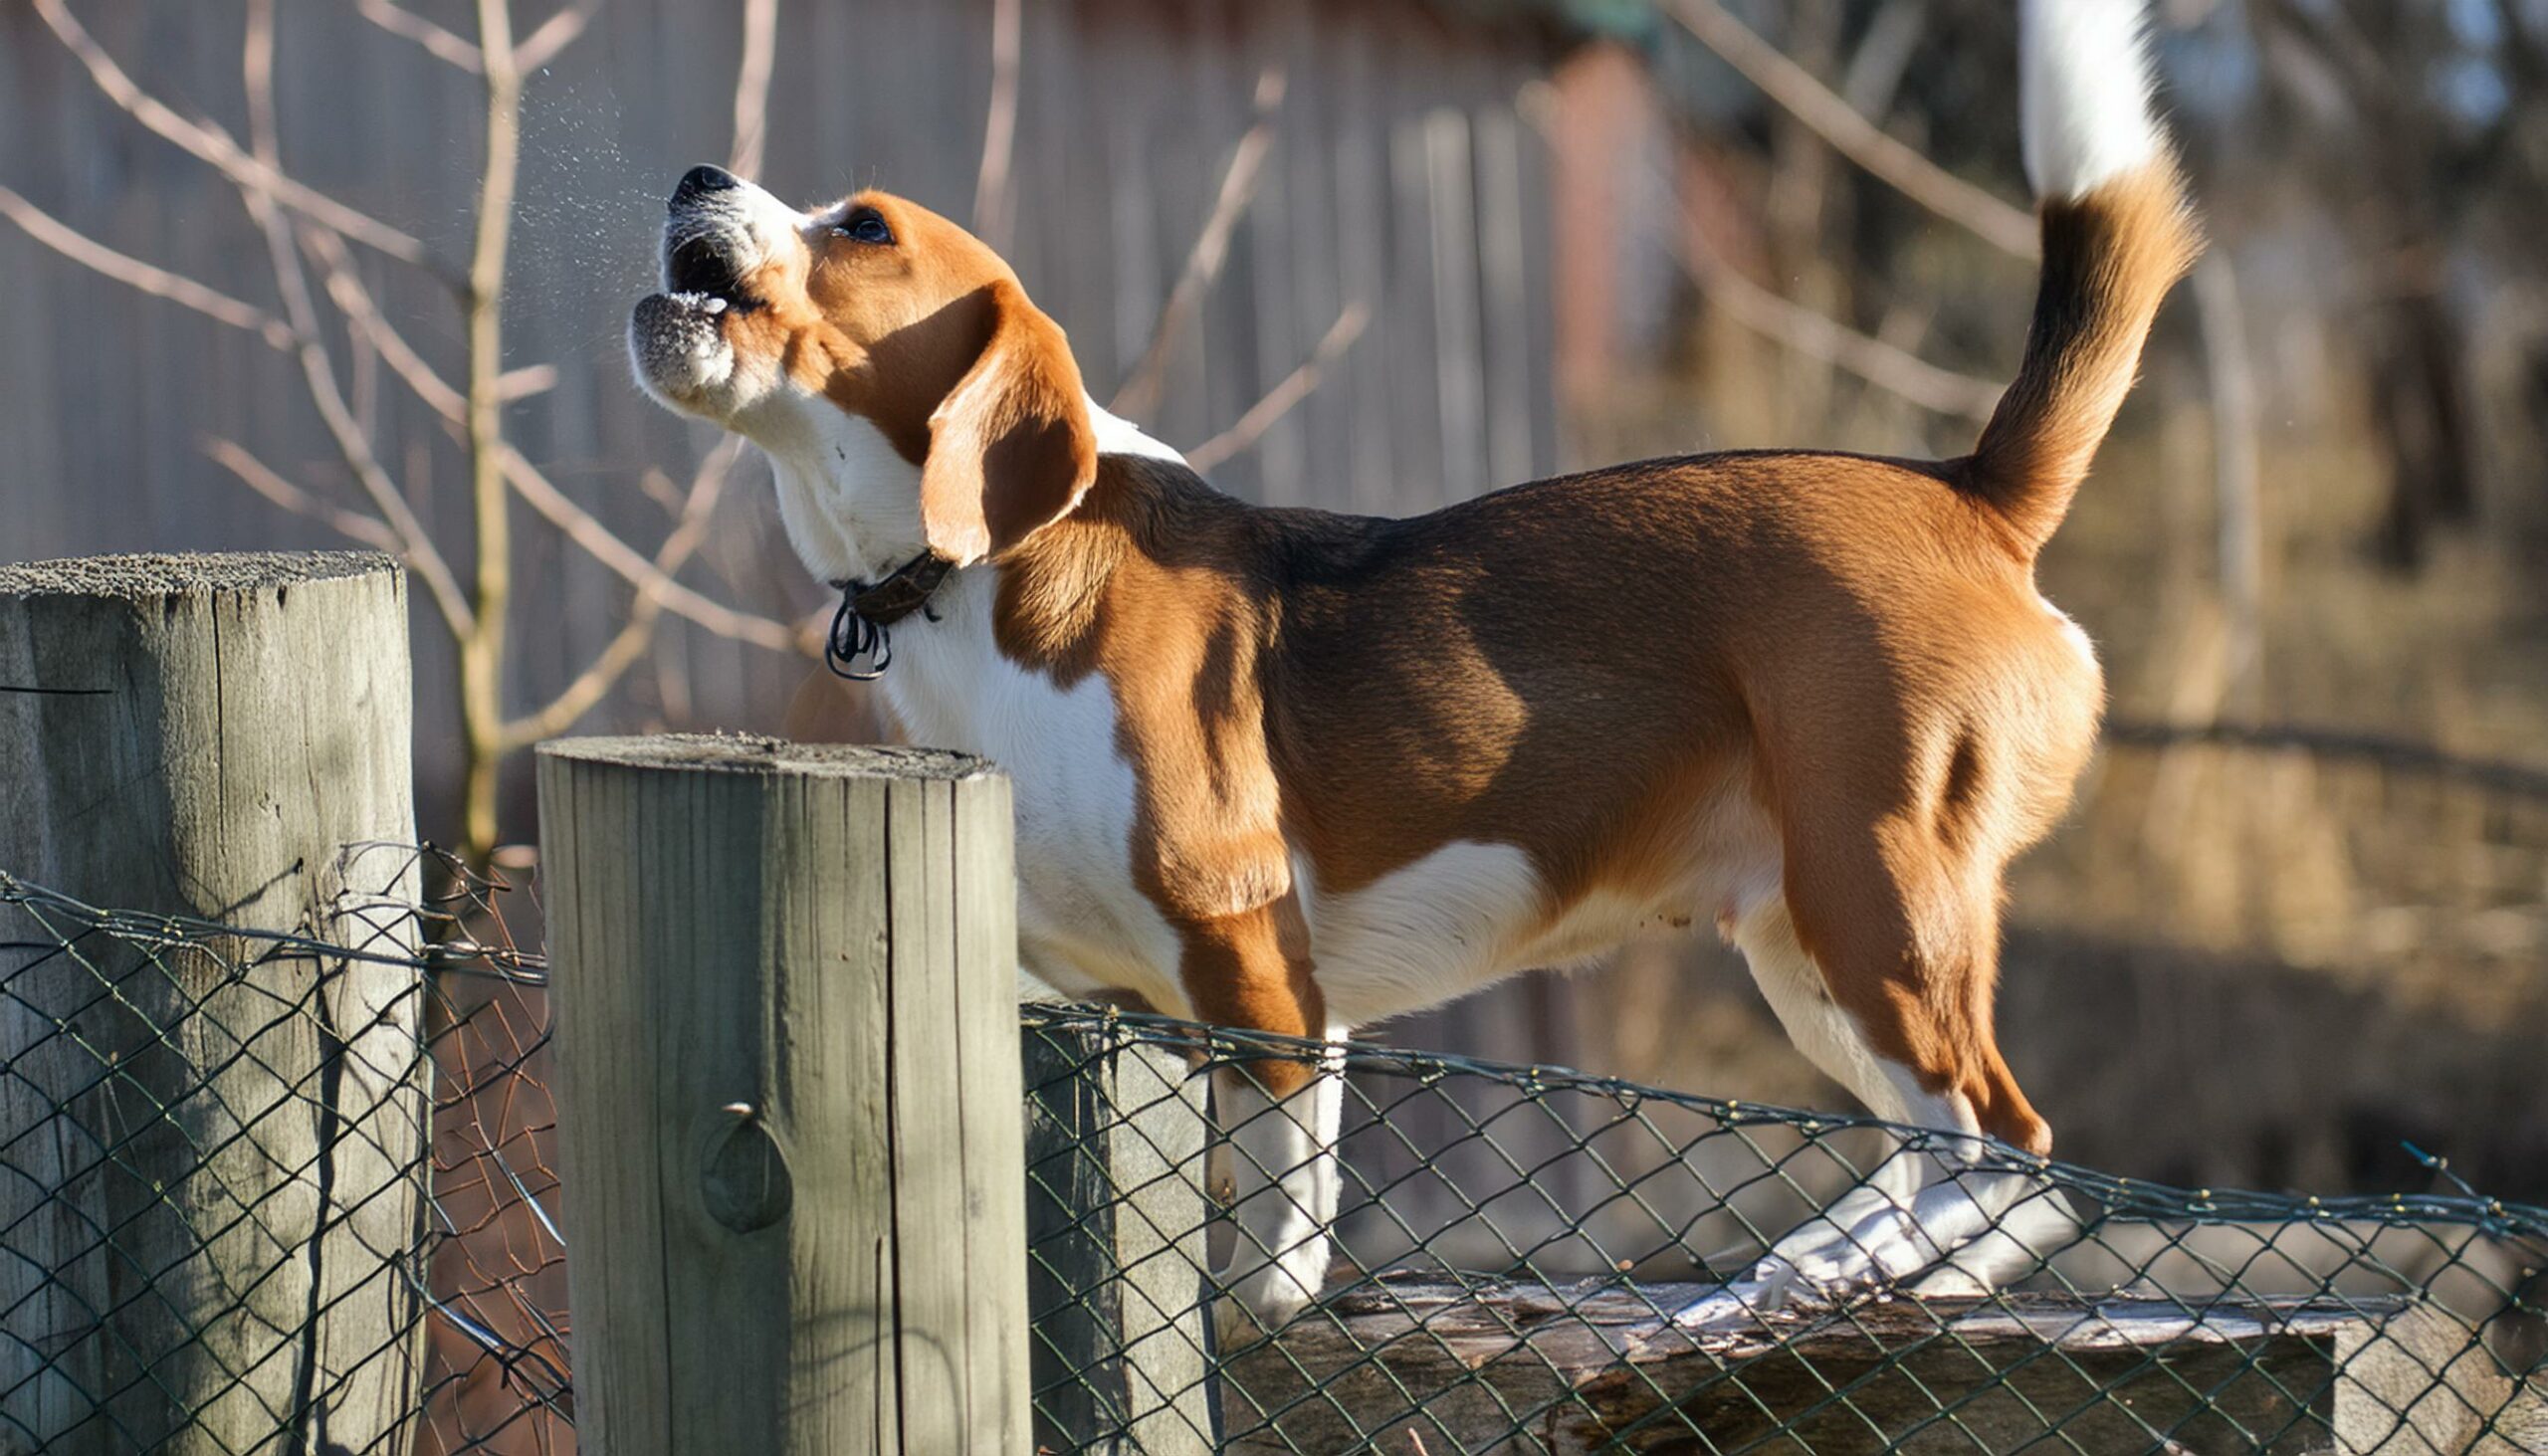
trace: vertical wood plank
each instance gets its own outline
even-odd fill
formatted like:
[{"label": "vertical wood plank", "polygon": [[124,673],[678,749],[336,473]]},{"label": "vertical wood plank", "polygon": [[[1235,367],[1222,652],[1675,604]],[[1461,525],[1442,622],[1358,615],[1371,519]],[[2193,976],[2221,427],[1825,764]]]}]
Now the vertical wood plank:
[{"label": "vertical wood plank", "polygon": [[1464,500],[1489,488],[1483,443],[1484,415],[1478,282],[1478,233],[1472,187],[1473,178],[1468,115],[1456,105],[1437,105],[1421,121],[1422,179],[1431,248],[1429,275],[1433,294],[1434,344],[1443,501]]},{"label": "vertical wood plank", "polygon": [[1527,207],[1522,187],[1522,128],[1506,98],[1490,90],[1488,103],[1477,107],[1472,124],[1476,206],[1475,232],[1480,273],[1477,296],[1487,477],[1477,489],[1498,488],[1534,478],[1533,418],[1526,263],[1540,214]]}]

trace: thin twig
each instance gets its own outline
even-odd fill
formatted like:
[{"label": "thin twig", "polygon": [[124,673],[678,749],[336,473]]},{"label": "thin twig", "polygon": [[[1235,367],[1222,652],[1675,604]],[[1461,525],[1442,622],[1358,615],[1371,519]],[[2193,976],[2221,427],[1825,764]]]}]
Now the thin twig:
[{"label": "thin twig", "polygon": [[1843,370],[1931,412],[1988,423],[2005,388],[1995,382],[1936,366],[1888,342],[1859,331],[1773,293],[1743,275],[1685,229],[1676,229],[1669,238],[1675,255],[1709,299],[1737,322],[1778,343]]},{"label": "thin twig", "polygon": [[[629,583],[660,597],[665,608],[717,635],[782,651],[799,651],[803,633],[784,624],[724,606],[668,579],[651,565],[647,557],[565,496],[525,456],[508,444],[500,460],[508,485],[535,512]],[[428,407],[456,427],[465,424],[464,396],[430,366],[385,317],[352,269],[345,251],[320,231],[307,237],[326,274],[329,294],[352,327],[376,346],[382,359]]]},{"label": "thin twig", "polygon": [[1155,406],[1164,387],[1168,365],[1188,321],[1221,270],[1235,226],[1255,194],[1262,166],[1275,137],[1275,120],[1286,86],[1280,67],[1268,67],[1259,77],[1254,97],[1255,120],[1234,149],[1214,203],[1162,312],[1147,351],[1108,406],[1112,411],[1139,419]]},{"label": "thin twig", "polygon": [[600,0],[573,0],[535,29],[515,48],[514,63],[517,71],[526,74],[536,72],[550,63],[569,45],[583,34],[600,5]]},{"label": "thin twig", "polygon": [[291,328],[282,318],[199,283],[112,250],[60,222],[6,186],[0,186],[0,211],[33,240],[72,261],[144,294],[160,298],[234,327],[258,334],[269,346],[288,353],[297,343]]},{"label": "thin twig", "polygon": [[[432,369],[387,319],[356,273],[340,238],[324,229],[307,225],[298,233],[305,252],[321,267],[324,287],[356,337],[373,349],[429,407],[457,425],[466,417],[463,396]],[[541,363],[511,368],[498,379],[498,394],[509,403],[554,389],[560,378],[556,365]]]},{"label": "thin twig", "polygon": [[560,377],[557,367],[552,364],[541,363],[516,367],[506,371],[498,377],[496,388],[499,398],[508,403],[534,396],[556,387]]},{"label": "thin twig", "polygon": [[300,234],[304,248],[319,266],[329,298],[346,319],[353,333],[365,340],[429,408],[456,424],[462,420],[465,408],[460,393],[439,377],[385,317],[353,269],[351,259],[340,239],[322,229],[306,228]]},{"label": "thin twig", "polygon": [[479,74],[483,64],[478,48],[466,39],[387,0],[356,0],[356,10],[362,17],[381,29],[415,43],[437,58],[469,74]]},{"label": "thin twig", "polygon": [[420,578],[456,639],[465,637],[477,623],[449,565],[395,484],[377,460],[337,382],[313,298],[278,197],[256,178],[280,176],[274,125],[271,0],[250,0],[243,56],[243,80],[247,93],[256,170],[233,176],[245,206],[267,240],[269,261],[297,342],[296,352],[311,399],[360,488],[402,543],[400,552]]},{"label": "thin twig", "polygon": [[97,43],[61,0],[31,0],[40,17],[81,64],[107,99],[148,129],[218,169],[234,183],[266,193],[284,206],[380,252],[415,266],[448,285],[457,285],[459,276],[418,240],[295,180],[246,152],[226,130],[212,122],[187,119],[141,89]]},{"label": "thin twig", "polygon": [[2030,213],[1947,172],[1877,126],[1801,66],[1776,49],[1715,0],[1666,0],[1666,10],[1688,31],[1835,150],[1915,202],[2015,257],[2031,261],[2038,256],[2037,227]]},{"label": "thin twig", "polygon": [[734,98],[733,144],[729,169],[746,178],[757,178],[763,165],[769,88],[774,61],[778,0],[746,0],[743,22],[743,49]]},{"label": "thin twig", "polygon": [[1360,300],[1345,307],[1309,357],[1223,431],[1185,454],[1188,465],[1198,472],[1207,471],[1249,449],[1274,424],[1318,388],[1326,373],[1358,340],[1369,321],[1369,309]]},{"label": "thin twig", "polygon": [[804,630],[718,603],[663,575],[652,562],[567,497],[509,445],[504,460],[507,479],[524,502],[606,567],[631,582],[660,592],[665,607],[718,635],[780,652],[805,652],[810,638]]},{"label": "thin twig", "polygon": [[318,520],[347,537],[403,559],[407,552],[396,532],[376,518],[365,516],[314,497],[283,478],[234,441],[214,436],[203,441],[204,453],[250,488],[284,510]]},{"label": "thin twig", "polygon": [[[503,736],[508,747],[519,747],[566,730],[605,696],[651,645],[663,604],[663,592],[652,584],[640,584],[628,621],[586,668],[541,710],[506,725]],[[669,582],[705,538],[709,522],[742,450],[742,438],[730,435],[703,461],[683,502],[677,523],[656,552],[652,565]]]},{"label": "thin twig", "polygon": [[511,0],[477,0],[478,40],[484,96],[484,150],[464,304],[467,362],[463,395],[474,539],[474,609],[480,630],[459,643],[463,729],[468,740],[464,810],[466,840],[475,860],[492,851],[497,836],[496,769],[505,749],[503,687],[512,583],[510,498],[502,462],[509,449],[502,426],[502,325],[507,262],[520,160],[522,83],[512,33]]},{"label": "thin twig", "polygon": [[1022,0],[994,0],[991,57],[991,86],[972,216],[972,232],[995,251],[1005,251],[1009,243],[1009,203],[1022,54]]}]

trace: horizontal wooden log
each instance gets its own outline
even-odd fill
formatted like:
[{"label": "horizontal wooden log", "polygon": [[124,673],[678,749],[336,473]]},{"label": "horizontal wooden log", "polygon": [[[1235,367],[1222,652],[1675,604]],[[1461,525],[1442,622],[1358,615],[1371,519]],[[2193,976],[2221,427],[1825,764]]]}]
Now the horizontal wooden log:
[{"label": "horizontal wooden log", "polygon": [[2465,1319],[2424,1301],[2405,1305],[2386,1318],[2354,1322],[2339,1333],[2333,1422],[2337,1449],[2349,1456],[2429,1456],[2434,1453],[2465,1453],[2469,1456],[2526,1456],[2548,1450],[2548,1388],[2536,1379],[2516,1381]]},{"label": "horizontal wooden log", "polygon": [[2145,1451],[2308,1453],[2335,1450],[2336,1363],[2399,1307],[2387,1301],[2267,1301],[2198,1310],[2164,1301],[2015,1295],[1985,1302],[1900,1299],[1830,1317],[1775,1319],[1771,1330],[1699,1339],[1670,1325],[1665,1315],[1707,1292],[1702,1286],[1390,1281],[1338,1296],[1267,1344],[1235,1353],[1224,1370],[1223,1413],[1233,1452],[1371,1449],[1387,1452],[1675,1452],[1733,1450],[1836,1456],[1878,1452]]}]

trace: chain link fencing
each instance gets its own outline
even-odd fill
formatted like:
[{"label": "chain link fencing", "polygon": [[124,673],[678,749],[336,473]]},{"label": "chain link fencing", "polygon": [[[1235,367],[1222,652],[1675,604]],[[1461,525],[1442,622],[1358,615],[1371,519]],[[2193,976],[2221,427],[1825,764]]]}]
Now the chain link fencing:
[{"label": "chain link fencing", "polygon": [[[1127,1015],[1054,1007],[1028,1012],[1030,1286],[1039,1434],[1051,1449],[1282,1452],[2531,1452],[2548,1450],[2548,1213],[2451,1187],[2432,1195],[2322,1199],[2160,1187],[1874,1121],[1711,1100],[1568,1072],[1354,1045],[1336,1048]],[[2029,1219],[2027,1270],[1992,1293],[1927,1299],[1891,1288],[1772,1309],[1720,1302],[1701,1328],[1674,1317],[1750,1271],[1772,1241],[1825,1209],[1865,1206],[1869,1190],[1939,1153],[1970,1178],[2012,1172],[2070,1212],[2050,1234]],[[1321,1303],[1269,1334],[1215,1323],[1209,1270],[1230,1267],[1250,1236],[1224,1210],[1249,1143],[1198,1123],[1204,1081],[1283,1060],[1342,1067],[1346,1088],[1336,1254]],[[1303,1117],[1302,1094],[1255,1116]]]},{"label": "chain link fencing", "polygon": [[[2485,1199],[2436,1170],[2437,1193],[2325,1200],[2165,1188],[1855,1119],[1729,1103],[1572,1073],[1352,1045],[1340,1049],[1074,1007],[1025,1012],[1034,1397],[1039,1445],[1054,1451],[1447,1452],[2523,1452],[2548,1450],[2548,1211]],[[143,1450],[188,1430],[313,1427],[312,1412],[405,1401],[356,1452],[569,1452],[572,1402],[544,983],[531,899],[429,853],[427,905],[356,904],[323,940],[108,912],[0,876],[0,1451],[33,1451],[80,1429]],[[1802,1221],[1939,1151],[1974,1172],[2016,1173],[2071,1215],[2021,1279],[1979,1298],[1917,1297],[1896,1289],[1752,1309],[1691,1329],[1673,1319]],[[1269,1333],[1217,1318],[1212,1275],[1242,1252],[1225,1186],[1249,1143],[1212,1128],[1209,1086],[1283,1059],[1329,1068],[1345,1091],[1334,1264],[1321,1302]],[[382,1176],[360,1204],[340,1192],[380,1118],[422,1120],[425,1155]],[[351,961],[412,968],[410,995],[349,1022],[330,982]],[[344,1080],[387,1030],[430,1066],[348,1109]],[[220,1320],[171,1331],[170,1312],[204,1308],[207,1287]],[[363,1212],[411,1208],[390,1238]],[[318,1325],[363,1332],[356,1344],[311,1340]],[[275,1124],[317,1120],[300,1141],[269,1136]],[[310,1249],[335,1238],[325,1278]],[[1298,1098],[1253,1116],[1295,1117]]]},{"label": "chain link fencing", "polygon": [[[356,1453],[571,1451],[562,1243],[552,1219],[554,1111],[546,1089],[544,965],[507,930],[505,886],[416,845],[351,846],[346,883],[435,886],[425,904],[353,899],[308,936],[98,908],[0,875],[0,1452],[280,1449]],[[350,968],[390,968],[387,995],[349,996]]]}]

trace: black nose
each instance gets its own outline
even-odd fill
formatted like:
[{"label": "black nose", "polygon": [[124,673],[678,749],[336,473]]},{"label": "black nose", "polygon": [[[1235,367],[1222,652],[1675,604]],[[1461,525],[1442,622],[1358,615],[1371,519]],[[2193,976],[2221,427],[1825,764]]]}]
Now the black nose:
[{"label": "black nose", "polygon": [[743,186],[742,179],[720,167],[702,164],[693,168],[683,175],[671,198],[671,205],[678,207],[704,196]]}]

